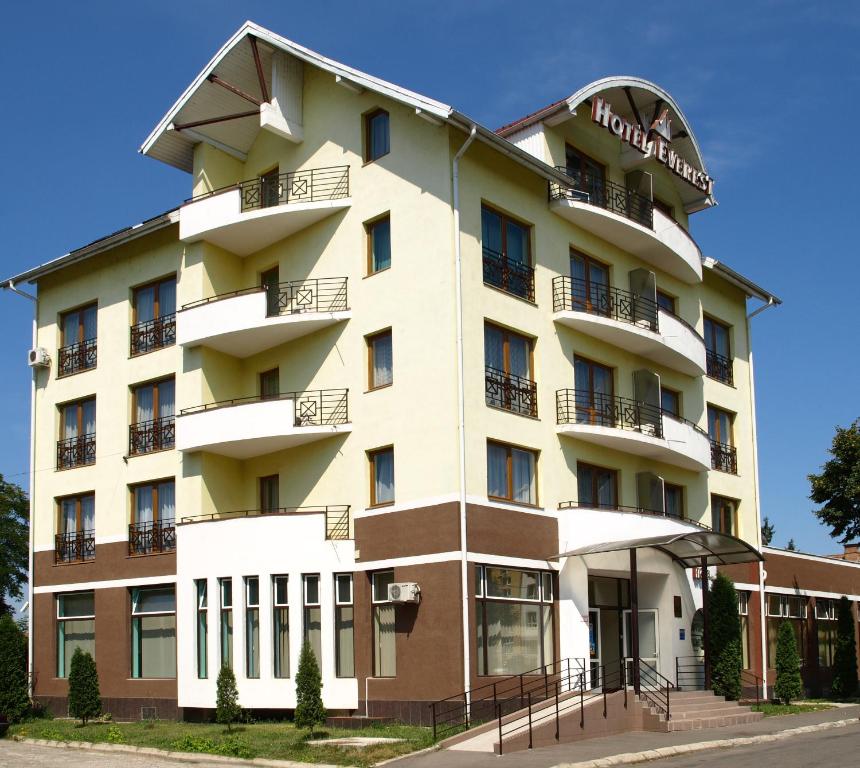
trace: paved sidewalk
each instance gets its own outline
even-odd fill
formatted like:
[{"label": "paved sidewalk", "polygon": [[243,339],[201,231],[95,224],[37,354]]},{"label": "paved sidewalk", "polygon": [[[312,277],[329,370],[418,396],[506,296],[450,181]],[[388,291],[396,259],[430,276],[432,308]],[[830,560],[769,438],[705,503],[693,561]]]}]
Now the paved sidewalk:
[{"label": "paved sidewalk", "polygon": [[[790,729],[860,717],[860,706],[849,706],[825,711],[765,718],[755,723],[696,731],[687,731],[666,733],[638,732],[592,739],[580,742],[515,752],[501,756],[471,752],[443,750],[399,760],[391,765],[397,768],[504,768],[508,766],[519,768],[549,768],[558,764],[588,761],[616,755],[701,742],[773,734]],[[860,718],[857,727],[860,731]]]}]

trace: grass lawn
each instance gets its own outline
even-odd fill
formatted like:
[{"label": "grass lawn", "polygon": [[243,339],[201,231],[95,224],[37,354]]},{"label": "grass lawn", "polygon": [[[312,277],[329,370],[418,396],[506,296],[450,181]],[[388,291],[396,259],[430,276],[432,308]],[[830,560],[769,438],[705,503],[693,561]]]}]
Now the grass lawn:
[{"label": "grass lawn", "polygon": [[807,712],[812,712],[833,709],[832,705],[824,703],[814,703],[792,704],[787,705],[765,702],[760,704],[753,704],[750,708],[754,711],[763,712],[765,717],[796,714]]},{"label": "grass lawn", "polygon": [[17,735],[30,738],[71,741],[119,743],[167,750],[231,755],[246,758],[257,757],[361,766],[371,766],[380,761],[430,746],[433,742],[430,728],[402,725],[377,725],[358,730],[323,728],[314,733],[316,738],[331,738],[345,736],[365,736],[406,739],[404,742],[369,746],[361,749],[326,746],[308,746],[307,731],[298,730],[289,722],[234,725],[231,733],[223,725],[161,721],[126,723],[99,723],[82,726],[75,721],[39,719],[10,727],[7,737]]}]

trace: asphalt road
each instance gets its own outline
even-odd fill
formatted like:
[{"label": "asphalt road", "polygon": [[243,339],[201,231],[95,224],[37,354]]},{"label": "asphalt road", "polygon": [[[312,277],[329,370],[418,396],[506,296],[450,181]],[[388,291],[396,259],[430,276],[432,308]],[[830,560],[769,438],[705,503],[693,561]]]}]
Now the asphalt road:
[{"label": "asphalt road", "polygon": [[181,768],[181,766],[191,766],[195,768],[224,768],[224,763],[209,762],[202,755],[200,762],[190,762],[158,759],[148,755],[138,755],[126,753],[108,754],[76,749],[68,749],[28,744],[6,740],[1,740],[0,745],[0,768]]}]

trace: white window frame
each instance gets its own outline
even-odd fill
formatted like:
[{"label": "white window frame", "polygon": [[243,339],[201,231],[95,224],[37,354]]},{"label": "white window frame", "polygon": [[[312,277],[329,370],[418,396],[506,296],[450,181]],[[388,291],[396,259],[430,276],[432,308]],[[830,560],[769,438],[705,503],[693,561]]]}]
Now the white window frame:
[{"label": "white window frame", "polygon": [[[536,604],[541,603],[553,604],[552,595],[547,599],[543,593],[543,585],[544,573],[551,576],[551,572],[538,570],[487,565],[482,567],[482,581],[481,598],[493,601],[523,602]],[[487,568],[535,574],[536,576],[538,598],[489,595],[486,588],[486,570]]]},{"label": "white window frame", "polygon": [[[819,598],[816,600],[815,611],[815,616],[816,620],[829,621],[834,621],[838,620],[837,601],[831,599]],[[822,605],[826,605],[827,609],[824,616],[820,614],[819,610]]]},{"label": "white window frame", "polygon": [[[321,607],[320,574],[303,574],[303,607]],[[310,579],[315,579],[317,583],[317,601],[311,603],[308,599],[308,583]]]},{"label": "white window frame", "polygon": [[[272,602],[273,608],[285,608],[289,607],[289,576],[284,574],[274,574],[272,577]],[[278,580],[284,579],[286,586],[284,590],[286,598],[286,602],[278,602]]]},{"label": "white window frame", "polygon": [[84,590],[77,592],[65,592],[57,595],[56,606],[57,619],[61,621],[68,620],[74,620],[95,619],[95,613],[91,614],[70,615],[62,616],[60,614],[60,606],[61,602],[66,596],[71,595],[93,594],[93,606],[94,604],[94,590]]},{"label": "white window frame", "polygon": [[[245,596],[245,608],[255,608],[259,609],[260,605],[259,597],[260,591],[259,576],[244,576]],[[257,599],[256,603],[251,603],[250,592],[250,583],[253,579],[257,581]]]},{"label": "white window frame", "polygon": [[381,575],[390,573],[393,579],[394,569],[381,569],[383,570],[375,571],[372,575],[372,579],[371,590],[372,604],[388,604],[392,602],[388,598],[387,591],[384,599],[376,599],[376,577]]},{"label": "white window frame", "polygon": [[[219,577],[218,581],[219,585],[219,606],[221,610],[233,610],[233,600],[232,577]],[[225,594],[224,586],[229,583],[230,585],[230,603],[226,605],[224,600]]]},{"label": "white window frame", "polygon": [[749,610],[749,601],[750,593],[744,590],[737,590],[738,602],[738,612],[740,616],[748,616]]},{"label": "white window frame", "polygon": [[[336,573],[334,576],[335,606],[352,606],[354,603],[354,584],[353,575],[350,573]],[[339,579],[345,578],[349,580],[349,597],[348,601],[342,601],[340,598]]]}]

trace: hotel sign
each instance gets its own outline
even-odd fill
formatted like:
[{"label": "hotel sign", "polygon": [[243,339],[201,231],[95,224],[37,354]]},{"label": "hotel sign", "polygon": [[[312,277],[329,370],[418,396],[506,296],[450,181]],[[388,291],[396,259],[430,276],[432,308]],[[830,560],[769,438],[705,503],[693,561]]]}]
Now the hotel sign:
[{"label": "hotel sign", "polygon": [[599,96],[592,100],[592,120],[601,125],[647,157],[653,157],[665,165],[675,174],[705,194],[712,195],[714,180],[704,172],[690,165],[688,161],[669,147],[671,140],[671,121],[666,108],[654,121],[648,130],[637,124],[632,123],[619,114],[612,112],[610,104]]}]

